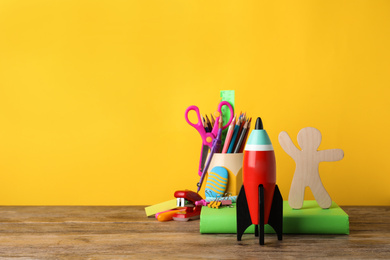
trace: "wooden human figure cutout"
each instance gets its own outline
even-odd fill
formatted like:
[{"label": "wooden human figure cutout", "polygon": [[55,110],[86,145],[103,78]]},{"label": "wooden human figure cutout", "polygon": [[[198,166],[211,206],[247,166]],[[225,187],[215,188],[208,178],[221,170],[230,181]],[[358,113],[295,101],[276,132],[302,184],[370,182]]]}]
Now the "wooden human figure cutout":
[{"label": "wooden human figure cutout", "polygon": [[309,186],[319,206],[323,208],[328,208],[332,205],[332,200],[323,185],[319,175],[319,163],[323,161],[337,161],[342,159],[344,155],[343,149],[333,149],[317,151],[322,139],[320,131],[317,128],[307,127],[300,130],[297,137],[298,143],[302,150],[299,150],[294,144],[288,134],[284,131],[279,134],[279,141],[284,151],[294,159],[296,163],[296,167],[289,194],[288,202],[291,208],[298,209],[302,208],[304,198],[305,188]]}]

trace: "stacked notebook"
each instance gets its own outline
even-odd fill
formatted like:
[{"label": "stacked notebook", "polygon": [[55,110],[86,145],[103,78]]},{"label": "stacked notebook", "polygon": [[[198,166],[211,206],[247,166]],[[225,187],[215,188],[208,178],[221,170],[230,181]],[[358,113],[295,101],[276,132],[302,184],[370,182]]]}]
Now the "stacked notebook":
[{"label": "stacked notebook", "polygon": [[[288,205],[288,201],[284,201],[283,210],[283,233],[298,234],[349,234],[349,217],[334,201],[329,209],[322,209],[314,199],[313,201],[305,201],[301,209],[293,209]],[[200,233],[236,233],[236,210],[235,203],[233,203],[233,207],[224,207],[217,209],[202,207],[200,221]],[[265,233],[275,233],[269,225],[265,225]],[[254,233],[254,224],[247,229],[245,233]]]}]

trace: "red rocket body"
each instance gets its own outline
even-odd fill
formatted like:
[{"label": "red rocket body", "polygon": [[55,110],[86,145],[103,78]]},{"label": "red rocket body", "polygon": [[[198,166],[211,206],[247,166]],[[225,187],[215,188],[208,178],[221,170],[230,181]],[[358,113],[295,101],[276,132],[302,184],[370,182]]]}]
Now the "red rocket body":
[{"label": "red rocket body", "polygon": [[269,151],[261,151],[244,150],[243,173],[243,182],[245,189],[249,209],[252,222],[252,224],[259,225],[259,185],[262,184],[264,188],[264,224],[268,224],[268,221],[272,203],[276,180],[276,168],[275,155],[273,150]]},{"label": "red rocket body", "polygon": [[283,216],[283,200],[276,182],[276,164],[274,150],[271,142],[267,133],[263,128],[262,122],[259,117],[256,122],[256,127],[251,133],[245,146],[243,164],[243,184],[237,199],[236,208],[237,218],[237,240],[241,241],[241,237],[245,231],[251,224],[255,224],[255,235],[260,233],[259,240],[261,245],[264,244],[264,225],[267,224],[274,228],[279,240],[282,240]]}]

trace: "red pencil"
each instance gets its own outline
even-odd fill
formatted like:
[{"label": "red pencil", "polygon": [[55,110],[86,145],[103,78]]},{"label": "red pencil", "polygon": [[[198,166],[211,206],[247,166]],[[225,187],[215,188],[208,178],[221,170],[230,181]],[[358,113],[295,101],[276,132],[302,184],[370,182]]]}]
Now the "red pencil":
[{"label": "red pencil", "polygon": [[234,116],[234,117],[228,129],[228,130],[225,141],[222,151],[222,153],[226,153],[229,147],[232,136],[234,131],[234,127],[236,122],[235,123],[236,119],[236,116]]}]

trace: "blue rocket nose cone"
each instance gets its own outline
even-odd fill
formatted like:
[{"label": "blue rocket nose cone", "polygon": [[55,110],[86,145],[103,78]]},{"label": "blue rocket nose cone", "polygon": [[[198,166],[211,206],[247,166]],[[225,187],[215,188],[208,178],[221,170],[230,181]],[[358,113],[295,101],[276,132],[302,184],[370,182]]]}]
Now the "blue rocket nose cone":
[{"label": "blue rocket nose cone", "polygon": [[258,117],[256,121],[255,128],[257,130],[259,130],[263,129],[263,125],[262,121],[260,117]]},{"label": "blue rocket nose cone", "polygon": [[263,128],[263,126],[262,121],[260,117],[258,117],[256,123],[255,128],[251,133],[249,136],[248,140],[245,147],[245,151],[269,151],[273,150],[273,147],[269,137],[267,133]]}]

